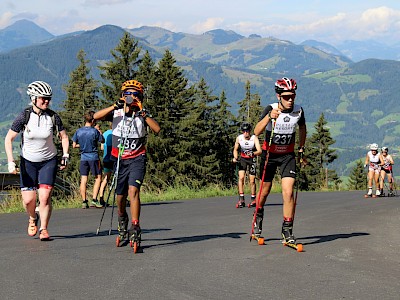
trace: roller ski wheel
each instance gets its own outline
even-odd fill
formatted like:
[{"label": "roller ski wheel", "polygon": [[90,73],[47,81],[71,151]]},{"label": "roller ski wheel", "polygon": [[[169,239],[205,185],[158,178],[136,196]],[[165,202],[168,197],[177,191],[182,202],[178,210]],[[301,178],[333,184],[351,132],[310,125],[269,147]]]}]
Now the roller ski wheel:
[{"label": "roller ski wheel", "polygon": [[301,243],[297,243],[283,242],[283,245],[293,249],[297,251],[298,252],[303,252],[303,245]]},{"label": "roller ski wheel", "polygon": [[236,208],[242,208],[246,206],[244,201],[240,201],[236,204]]},{"label": "roller ski wheel", "polygon": [[248,204],[248,208],[256,207],[256,201],[252,201],[252,202]]},{"label": "roller ski wheel", "polygon": [[132,248],[134,253],[137,253],[140,248],[141,240],[141,229],[139,225],[134,225],[130,228],[129,233],[129,237],[130,235],[129,241],[130,239],[130,245]]},{"label": "roller ski wheel", "polygon": [[121,247],[123,243],[126,239],[126,233],[125,235],[119,234],[116,239],[116,247]]},{"label": "roller ski wheel", "polygon": [[259,236],[254,234],[251,235],[251,240],[256,240],[259,246],[260,245],[265,245],[265,242],[264,237]]},{"label": "roller ski wheel", "polygon": [[372,195],[370,195],[366,194],[365,193],[364,198],[370,198],[374,196]]}]

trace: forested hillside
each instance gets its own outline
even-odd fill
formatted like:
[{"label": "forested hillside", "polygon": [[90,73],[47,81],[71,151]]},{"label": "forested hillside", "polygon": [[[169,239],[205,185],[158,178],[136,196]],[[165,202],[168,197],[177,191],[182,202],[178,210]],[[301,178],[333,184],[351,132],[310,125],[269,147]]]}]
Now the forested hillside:
[{"label": "forested hillside", "polygon": [[[250,82],[252,93],[260,96],[263,107],[275,100],[273,85],[276,79],[283,76],[295,77],[298,83],[297,102],[304,106],[310,132],[321,114],[324,113],[333,137],[337,142],[332,146],[338,148],[339,157],[334,163],[339,175],[348,174],[351,162],[365,156],[368,144],[375,142],[387,146],[396,152],[400,143],[400,114],[396,99],[392,92],[400,69],[400,62],[371,59],[354,63],[343,57],[328,54],[320,50],[305,45],[301,46],[289,42],[271,38],[267,39],[256,36],[245,38],[232,32],[214,31],[198,36],[180,33],[174,33],[158,28],[146,27],[130,31],[142,49],[142,55],[147,51],[154,61],[158,62],[169,48],[178,65],[182,68],[189,84],[198,83],[203,77],[213,95],[218,96],[223,92],[233,114],[238,115],[238,102],[244,99],[246,81]],[[93,30],[60,37],[39,44],[17,49],[0,55],[0,108],[3,112],[4,120],[11,120],[28,102],[26,87],[31,81],[39,79],[49,82],[54,89],[54,107],[58,109],[67,96],[61,87],[68,82],[70,72],[78,65],[77,54],[81,48],[85,51],[91,73],[95,79],[101,81],[99,67],[112,58],[111,50],[115,48],[125,31],[120,27],[108,25]]]}]

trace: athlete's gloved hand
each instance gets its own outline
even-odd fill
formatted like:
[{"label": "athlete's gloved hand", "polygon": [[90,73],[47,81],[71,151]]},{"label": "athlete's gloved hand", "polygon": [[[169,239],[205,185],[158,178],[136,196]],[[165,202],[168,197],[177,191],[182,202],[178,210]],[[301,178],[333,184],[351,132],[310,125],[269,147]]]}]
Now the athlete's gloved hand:
[{"label": "athlete's gloved hand", "polygon": [[118,99],[114,105],[115,110],[116,109],[120,109],[124,107],[125,101],[125,99],[124,98],[120,98],[119,101]]},{"label": "athlete's gloved hand", "polygon": [[143,109],[137,112],[137,116],[138,115],[142,116],[145,120],[148,117],[152,118],[152,116],[148,110],[144,108]]},{"label": "athlete's gloved hand", "polygon": [[61,169],[63,169],[67,167],[69,159],[69,154],[65,154],[62,156],[61,163]]},{"label": "athlete's gloved hand", "polygon": [[14,161],[10,161],[12,162],[8,162],[8,169],[9,173],[11,173],[15,174],[16,172],[16,165]]}]

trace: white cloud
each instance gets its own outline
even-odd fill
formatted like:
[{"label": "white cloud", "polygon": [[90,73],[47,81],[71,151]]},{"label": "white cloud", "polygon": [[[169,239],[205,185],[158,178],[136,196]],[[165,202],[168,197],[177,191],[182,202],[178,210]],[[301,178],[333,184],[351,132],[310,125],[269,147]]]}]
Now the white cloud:
[{"label": "white cloud", "polygon": [[223,22],[224,20],[224,18],[216,17],[218,18],[209,18],[205,21],[203,22],[199,22],[195,24],[190,27],[191,31],[192,31],[198,34],[201,33],[214,29],[218,29]]},{"label": "white cloud", "polygon": [[6,12],[1,15],[0,16],[0,28],[2,28],[8,26],[13,16],[13,14],[9,12]]}]

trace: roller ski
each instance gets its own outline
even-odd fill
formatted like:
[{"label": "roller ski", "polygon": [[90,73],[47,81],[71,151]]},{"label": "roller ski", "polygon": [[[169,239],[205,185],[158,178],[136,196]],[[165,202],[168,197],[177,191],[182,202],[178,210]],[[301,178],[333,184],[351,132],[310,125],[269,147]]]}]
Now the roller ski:
[{"label": "roller ski", "polygon": [[256,207],[256,201],[255,197],[251,197],[251,201],[248,205],[248,208],[255,207]]},{"label": "roller ski", "polygon": [[141,229],[138,221],[134,221],[132,224],[131,228],[129,230],[129,235],[130,245],[133,249],[133,253],[137,253],[140,247],[141,241]]},{"label": "roller ski", "polygon": [[298,252],[303,252],[303,246],[301,243],[297,243],[296,239],[293,234],[293,224],[291,221],[290,223],[285,221],[283,226],[282,229],[282,244],[297,251]]},{"label": "roller ski", "polygon": [[127,229],[129,220],[127,214],[123,215],[125,216],[118,216],[118,235],[116,239],[116,246],[118,247],[122,246],[122,245],[127,238],[128,234],[128,230]]},{"label": "roller ski", "polygon": [[250,243],[252,240],[256,240],[258,243],[258,245],[264,245],[264,237],[261,236],[262,230],[262,225],[264,213],[264,208],[259,208],[255,210],[253,220],[253,224],[252,231],[250,239]]},{"label": "roller ski", "polygon": [[396,196],[394,192],[392,191],[394,190],[390,190],[388,194],[388,197],[395,197]]},{"label": "roller ski", "polygon": [[365,198],[374,198],[378,195],[375,195],[378,194],[378,190],[377,189],[377,193],[375,194],[372,193],[372,188],[369,188],[367,194],[364,195]]},{"label": "roller ski", "polygon": [[245,203],[244,197],[242,195],[241,197],[240,195],[239,200],[236,205],[236,208],[242,208],[246,206]]}]

